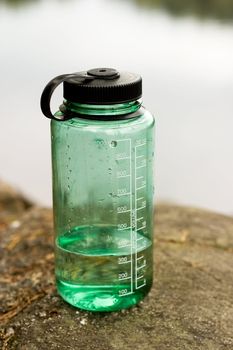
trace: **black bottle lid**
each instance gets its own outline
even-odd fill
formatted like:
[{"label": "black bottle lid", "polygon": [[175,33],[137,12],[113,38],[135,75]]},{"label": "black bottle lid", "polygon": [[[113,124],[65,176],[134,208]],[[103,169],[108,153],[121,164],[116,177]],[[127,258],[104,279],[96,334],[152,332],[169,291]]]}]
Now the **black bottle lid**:
[{"label": "black bottle lid", "polygon": [[[142,95],[142,80],[139,75],[126,72],[119,72],[111,68],[98,68],[89,70],[86,72],[79,72],[77,76],[64,81],[64,98],[69,101],[90,104],[110,104],[123,103],[139,99]],[[87,78],[80,84],[80,76]]]},{"label": "black bottle lid", "polygon": [[111,68],[96,68],[85,71],[69,74],[62,75],[55,78],[48,83],[43,92],[41,98],[41,107],[43,114],[49,118],[53,118],[50,108],[50,102],[52,94],[58,85],[63,82],[63,97],[70,102],[73,102],[87,104],[119,104],[137,100],[142,97],[142,79],[140,75],[128,72],[119,72],[115,69]]}]

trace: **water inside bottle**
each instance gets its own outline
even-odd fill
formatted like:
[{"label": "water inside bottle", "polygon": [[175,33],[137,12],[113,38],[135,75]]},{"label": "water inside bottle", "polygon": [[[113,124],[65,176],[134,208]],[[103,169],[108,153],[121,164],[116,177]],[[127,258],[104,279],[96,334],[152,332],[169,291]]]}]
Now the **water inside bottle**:
[{"label": "water inside bottle", "polygon": [[[151,278],[152,274],[152,242],[141,232],[137,230],[137,233],[126,230],[119,232],[116,227],[103,226],[87,226],[75,227],[57,238],[55,250],[56,258],[56,276],[58,291],[67,302],[82,309],[97,311],[113,311],[132,306],[144,298],[151,286],[152,282]],[[132,241],[132,233],[134,238]],[[136,246],[134,243],[136,239]]]}]

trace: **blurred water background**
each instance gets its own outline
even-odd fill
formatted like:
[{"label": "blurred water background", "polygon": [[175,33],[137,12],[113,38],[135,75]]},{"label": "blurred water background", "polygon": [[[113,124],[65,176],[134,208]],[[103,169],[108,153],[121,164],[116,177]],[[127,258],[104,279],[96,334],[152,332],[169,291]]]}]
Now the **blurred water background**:
[{"label": "blurred water background", "polygon": [[[0,92],[1,96],[0,159],[0,178],[12,183],[37,202],[44,205],[51,205],[51,178],[49,122],[41,114],[39,107],[39,100],[42,89],[49,79],[59,74],[103,66],[141,73],[144,80],[144,105],[157,116],[156,176],[156,193],[157,199],[206,208],[233,215],[233,195],[232,191],[233,173],[233,96],[233,0],[86,0],[0,0],[0,71],[1,75]],[[53,102],[54,110],[62,100],[61,89],[56,94]]]}]

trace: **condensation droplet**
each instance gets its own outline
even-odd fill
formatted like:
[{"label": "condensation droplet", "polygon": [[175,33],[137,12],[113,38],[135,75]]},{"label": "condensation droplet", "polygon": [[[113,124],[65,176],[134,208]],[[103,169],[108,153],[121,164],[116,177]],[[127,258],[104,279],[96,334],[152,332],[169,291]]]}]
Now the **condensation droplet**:
[{"label": "condensation droplet", "polygon": [[116,147],[117,145],[117,141],[111,141],[111,147]]},{"label": "condensation droplet", "polygon": [[114,198],[118,197],[117,194],[111,192],[110,191],[109,196]]},{"label": "condensation droplet", "polygon": [[98,148],[98,149],[102,149],[106,147],[105,141],[102,139],[96,139],[94,140]]}]

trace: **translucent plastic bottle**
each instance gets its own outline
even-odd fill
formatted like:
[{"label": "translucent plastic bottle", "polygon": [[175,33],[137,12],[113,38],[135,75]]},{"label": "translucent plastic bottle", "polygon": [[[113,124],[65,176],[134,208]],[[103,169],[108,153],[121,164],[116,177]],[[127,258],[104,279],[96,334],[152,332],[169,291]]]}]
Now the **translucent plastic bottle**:
[{"label": "translucent plastic bottle", "polygon": [[[153,166],[154,144],[154,117],[141,106],[141,76],[125,72],[119,73],[113,69],[101,68],[69,75],[58,76],[49,83],[42,94],[41,105],[43,113],[51,119],[53,179],[53,194],[55,233],[55,268],[57,288],[60,295],[69,303],[79,308],[94,311],[113,311],[133,306],[145,297],[152,285],[153,209]],[[49,105],[53,89],[64,80],[64,103],[53,117]]]}]

